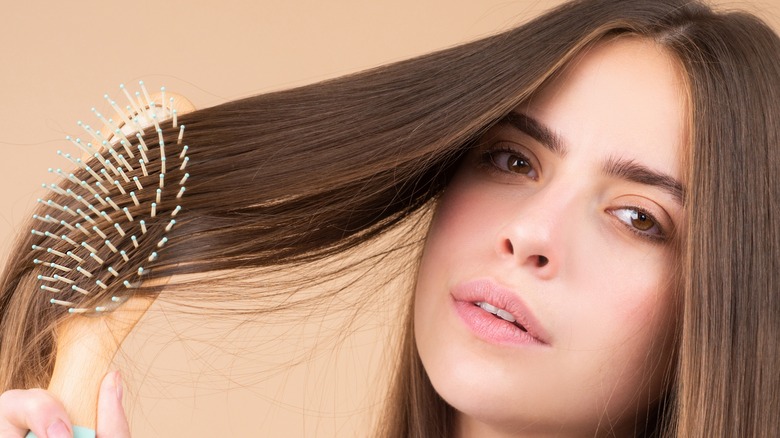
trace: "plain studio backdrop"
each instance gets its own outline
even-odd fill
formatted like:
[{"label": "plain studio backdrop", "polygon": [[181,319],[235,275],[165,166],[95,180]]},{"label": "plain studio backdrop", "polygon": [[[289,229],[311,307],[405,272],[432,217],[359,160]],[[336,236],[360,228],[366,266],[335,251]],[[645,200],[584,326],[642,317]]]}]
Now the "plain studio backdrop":
[{"label": "plain studio backdrop", "polygon": [[[141,79],[152,92],[161,86],[187,97],[199,108],[250,95],[315,82],[451,46],[514,27],[561,1],[541,0],[421,0],[245,1],[142,1],[125,3],[91,0],[76,2],[6,2],[0,32],[0,151],[0,261],[6,261],[13,236],[24,231],[20,225],[43,194],[41,183],[54,181],[47,169],[68,164],[55,151],[74,152],[64,135],[81,135],[76,120],[99,126],[89,110],[94,106],[109,115],[103,96],[105,92],[121,103],[120,82],[134,90]],[[396,305],[380,302],[355,319],[348,311],[304,321],[268,318],[241,328],[229,321],[204,325],[204,315],[185,316],[170,305],[156,304],[128,341],[116,362],[123,371],[127,386],[125,403],[131,413],[134,436],[367,436],[383,391],[384,338],[395,325]],[[749,9],[780,28],[780,0],[717,3]],[[344,334],[340,315],[354,322]]]}]

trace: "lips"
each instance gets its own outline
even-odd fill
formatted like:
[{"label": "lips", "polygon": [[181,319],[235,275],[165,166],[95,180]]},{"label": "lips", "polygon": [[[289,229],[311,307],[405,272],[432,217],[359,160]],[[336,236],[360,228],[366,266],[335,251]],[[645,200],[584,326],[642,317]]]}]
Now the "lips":
[{"label": "lips", "polygon": [[478,279],[460,283],[451,289],[451,293],[457,313],[470,329],[479,337],[489,342],[503,344],[536,344],[549,345],[548,336],[530,310],[514,291],[505,287],[490,279]]}]

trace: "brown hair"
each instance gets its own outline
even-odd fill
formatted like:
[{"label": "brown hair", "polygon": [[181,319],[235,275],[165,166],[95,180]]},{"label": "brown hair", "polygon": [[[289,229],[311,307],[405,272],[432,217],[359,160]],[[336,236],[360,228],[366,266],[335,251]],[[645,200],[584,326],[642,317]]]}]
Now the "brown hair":
[{"label": "brown hair", "polygon": [[[780,210],[780,180],[772,167],[780,162],[780,39],[758,19],[743,13],[716,13],[700,3],[683,0],[589,0],[570,2],[514,30],[457,47],[331,81],[230,102],[180,117],[187,126],[193,181],[187,188],[186,210],[160,260],[148,266],[151,279],[191,273],[300,265],[358,248],[402,224],[419,224],[407,243],[389,251],[413,248],[425,230],[424,212],[431,210],[460,156],[488,128],[515,108],[586,48],[611,35],[631,34],[657,41],[679,59],[687,77],[691,107],[686,203],[687,223],[679,275],[680,319],[673,380],[655,418],[635,431],[640,436],[770,436],[780,404],[778,328],[780,319],[780,232],[771,215]],[[18,240],[0,284],[0,390],[45,385],[52,370],[57,322],[68,317],[66,310],[49,304],[47,296],[34,287],[31,248],[37,236],[27,235]],[[452,435],[453,412],[433,390],[416,353],[409,314],[386,412],[378,428],[381,436],[443,437]],[[106,301],[115,291],[110,288],[86,298],[72,297],[87,306]],[[134,292],[155,296],[160,287],[142,287]],[[168,128],[166,137],[175,141],[176,131]],[[53,213],[43,205],[37,215]]]}]

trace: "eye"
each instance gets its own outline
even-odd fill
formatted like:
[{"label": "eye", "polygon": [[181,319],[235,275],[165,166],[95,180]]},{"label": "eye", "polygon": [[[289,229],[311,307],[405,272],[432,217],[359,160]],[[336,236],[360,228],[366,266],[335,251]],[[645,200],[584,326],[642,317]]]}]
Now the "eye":
[{"label": "eye", "polygon": [[483,162],[502,172],[511,173],[526,176],[535,180],[538,176],[537,172],[530,160],[524,155],[516,150],[508,149],[497,149],[483,152]]},{"label": "eye", "polygon": [[629,230],[643,237],[653,240],[660,241],[665,240],[667,236],[661,228],[656,219],[649,213],[638,208],[629,207],[610,210],[611,213],[627,226]]}]

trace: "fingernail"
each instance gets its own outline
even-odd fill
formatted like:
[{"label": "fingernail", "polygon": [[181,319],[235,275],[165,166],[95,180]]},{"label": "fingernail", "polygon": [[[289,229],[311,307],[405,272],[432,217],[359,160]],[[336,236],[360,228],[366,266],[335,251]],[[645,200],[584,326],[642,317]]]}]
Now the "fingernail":
[{"label": "fingernail", "polygon": [[117,398],[121,404],[123,397],[123,392],[122,379],[119,371],[115,371],[115,384],[117,396]]},{"label": "fingernail", "polygon": [[65,424],[62,420],[58,420],[49,426],[47,430],[47,438],[69,438],[72,436],[69,430]]}]

